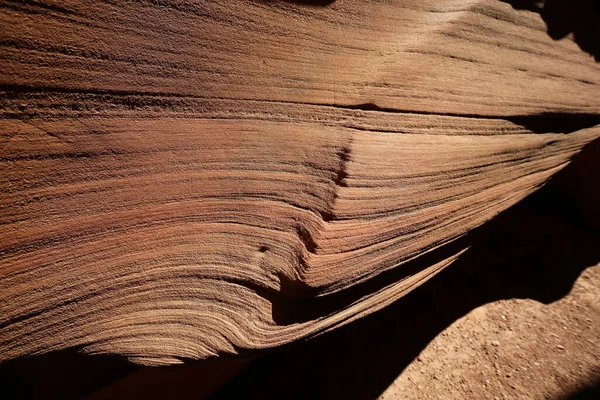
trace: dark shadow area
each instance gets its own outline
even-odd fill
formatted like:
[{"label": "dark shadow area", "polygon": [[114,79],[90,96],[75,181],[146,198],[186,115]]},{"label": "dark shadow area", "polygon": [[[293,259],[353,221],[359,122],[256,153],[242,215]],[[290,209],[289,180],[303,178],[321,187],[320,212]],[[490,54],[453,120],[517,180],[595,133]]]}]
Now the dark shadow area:
[{"label": "dark shadow area", "polygon": [[222,357],[199,361],[186,359],[184,364],[165,367],[144,367],[131,363],[123,357],[98,355],[91,356],[72,349],[35,356],[16,359],[0,365],[0,400],[45,399],[58,399],[62,400],[86,398],[93,400],[126,399],[131,400],[154,399],[205,399],[250,363],[251,359],[236,357]]},{"label": "dark shadow area", "polygon": [[[301,293],[302,297],[281,297],[273,302],[272,316],[277,325],[288,325],[310,321],[339,311],[349,306],[363,297],[376,292],[394,282],[398,282],[456,254],[470,245],[470,239],[466,236],[461,238],[407,262],[400,267],[385,271],[374,277],[364,282],[326,296],[319,297],[307,295],[306,291]],[[294,282],[288,283],[282,280],[282,289],[289,293],[294,293],[298,284]]]},{"label": "dark shadow area", "polygon": [[598,375],[595,382],[587,385],[582,389],[575,391],[575,392],[560,398],[560,400],[596,400],[600,399],[600,369]]},{"label": "dark shadow area", "polygon": [[600,114],[589,113],[547,112],[536,114],[529,114],[502,116],[490,116],[478,114],[458,113],[445,113],[425,111],[419,111],[378,106],[374,102],[349,105],[328,103],[318,105],[350,110],[381,112],[399,114],[412,114],[472,118],[497,120],[502,119],[518,124],[536,134],[553,133],[571,133],[583,129],[592,127],[600,124]]},{"label": "dark shadow area", "polygon": [[596,61],[600,61],[600,1],[594,0],[501,0],[510,4],[516,9],[525,9],[539,13],[546,24],[549,36],[556,40],[561,39],[572,33],[574,40],[582,50],[594,56]]},{"label": "dark shadow area", "polygon": [[130,363],[124,358],[113,356],[91,356],[83,354],[75,349],[70,349],[37,356],[28,357],[12,360],[0,365],[0,399],[72,399],[79,398],[85,394],[96,390],[135,371],[139,367]]},{"label": "dark shadow area", "polygon": [[331,4],[335,2],[337,0],[261,0],[268,3],[284,2],[291,3],[303,6],[310,6],[323,7]]},{"label": "dark shadow area", "polygon": [[521,116],[513,116],[505,117],[508,121],[522,126],[526,129],[538,134],[553,133],[570,133],[595,126],[600,124],[600,114],[578,114],[556,113],[542,113],[540,114]]},{"label": "dark shadow area", "polygon": [[186,360],[183,364],[166,367],[142,367],[124,378],[86,396],[87,400],[107,400],[118,399],[137,400],[192,399],[197,400],[206,399],[250,363],[251,359],[246,359],[238,357],[222,356],[200,361],[194,360]]},{"label": "dark shadow area", "polygon": [[436,336],[455,321],[481,305],[503,299],[526,298],[548,303],[558,300],[570,292],[575,281],[586,268],[600,262],[600,216],[597,206],[600,202],[600,186],[596,183],[600,170],[600,139],[585,148],[570,165],[553,177],[544,187],[469,235],[470,249],[453,264],[425,284],[387,308],[339,329],[310,341],[292,345],[257,360],[218,392],[212,399],[248,398],[265,399],[328,399],[335,398],[375,400]]},{"label": "dark shadow area", "polygon": [[336,1],[334,0],[286,0],[286,1],[294,3],[301,5],[316,6],[326,6]]}]

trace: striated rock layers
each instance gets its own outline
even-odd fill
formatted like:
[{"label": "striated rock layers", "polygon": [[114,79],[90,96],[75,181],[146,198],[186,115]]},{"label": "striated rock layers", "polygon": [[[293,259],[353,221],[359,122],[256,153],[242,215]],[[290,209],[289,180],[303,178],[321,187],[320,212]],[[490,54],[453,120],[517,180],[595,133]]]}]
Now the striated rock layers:
[{"label": "striated rock layers", "polygon": [[464,235],[535,190],[600,133],[600,69],[593,59],[569,39],[552,41],[538,13],[514,10],[508,3],[489,0],[428,0],[304,2],[284,1],[62,1],[0,2],[1,58],[0,91],[0,361],[72,347],[91,353],[117,353],[143,365],[162,365],[223,354],[270,348],[325,332],[390,304],[455,260],[467,246]]}]

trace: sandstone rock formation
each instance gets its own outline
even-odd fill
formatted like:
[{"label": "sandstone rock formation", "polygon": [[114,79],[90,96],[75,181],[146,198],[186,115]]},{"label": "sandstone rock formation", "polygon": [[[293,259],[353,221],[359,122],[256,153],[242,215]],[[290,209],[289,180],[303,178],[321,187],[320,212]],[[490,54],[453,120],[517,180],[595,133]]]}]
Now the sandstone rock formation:
[{"label": "sandstone rock formation", "polygon": [[144,365],[165,365],[222,354],[265,349],[323,333],[390,304],[454,261],[468,245],[460,238],[541,186],[587,143],[600,135],[600,71],[594,59],[570,39],[553,41],[538,13],[513,9],[510,4],[494,0],[392,1],[341,0],[333,2],[268,1],[151,1],[86,3],[79,1],[2,2],[0,195],[0,361],[73,347],[89,353],[118,354]]}]

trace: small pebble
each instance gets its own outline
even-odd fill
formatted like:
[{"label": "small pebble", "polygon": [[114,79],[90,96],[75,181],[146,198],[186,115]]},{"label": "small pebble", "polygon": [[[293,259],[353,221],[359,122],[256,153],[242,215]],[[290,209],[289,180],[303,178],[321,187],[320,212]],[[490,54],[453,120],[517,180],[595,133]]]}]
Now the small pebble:
[{"label": "small pebble", "polygon": [[496,346],[495,347],[499,346],[499,342],[495,340],[491,342],[492,346]]}]

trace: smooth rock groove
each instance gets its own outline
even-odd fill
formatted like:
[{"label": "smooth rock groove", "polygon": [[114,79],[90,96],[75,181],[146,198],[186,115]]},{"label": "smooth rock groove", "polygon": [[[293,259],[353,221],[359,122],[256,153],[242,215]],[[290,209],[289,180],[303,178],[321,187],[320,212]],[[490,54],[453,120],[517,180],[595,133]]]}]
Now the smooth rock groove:
[{"label": "smooth rock groove", "polygon": [[142,365],[165,365],[222,354],[267,349],[328,331],[390,304],[450,264],[469,245],[460,238],[540,187],[587,143],[600,136],[600,74],[596,61],[570,40],[552,41],[539,15],[495,0],[389,1],[340,0],[321,6],[284,1],[138,1],[130,2],[1,2],[0,88],[0,361],[72,347],[91,353],[121,354]]}]

